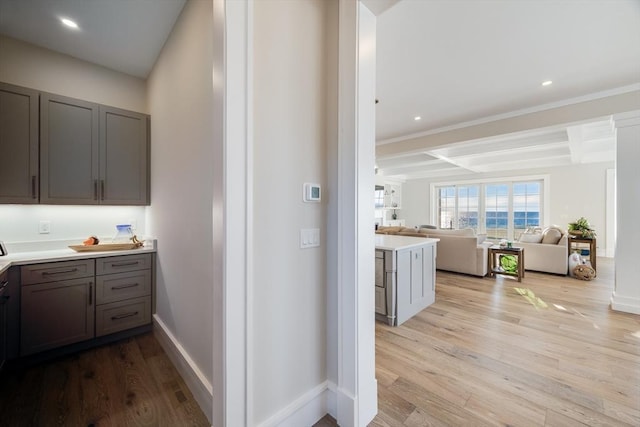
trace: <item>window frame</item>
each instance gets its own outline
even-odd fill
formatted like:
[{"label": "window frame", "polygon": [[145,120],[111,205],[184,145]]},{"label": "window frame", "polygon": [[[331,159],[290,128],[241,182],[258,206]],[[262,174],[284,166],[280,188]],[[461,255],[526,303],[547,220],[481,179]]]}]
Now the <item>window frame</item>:
[{"label": "window frame", "polygon": [[[429,196],[430,204],[430,223],[439,224],[439,217],[438,213],[439,205],[438,193],[439,188],[448,187],[468,187],[472,185],[477,185],[481,188],[479,192],[478,221],[477,233],[486,235],[486,207],[485,203],[486,191],[486,185],[499,184],[508,184],[508,228],[507,233],[508,239],[514,239],[514,234],[515,230],[513,206],[513,184],[536,181],[541,182],[540,214],[540,226],[546,226],[550,224],[551,211],[550,204],[550,175],[530,175],[528,176],[509,176],[469,180],[462,180],[435,182],[430,183],[430,192]],[[457,215],[458,204],[457,202],[458,196],[457,191],[455,196],[456,202],[455,210]]]}]

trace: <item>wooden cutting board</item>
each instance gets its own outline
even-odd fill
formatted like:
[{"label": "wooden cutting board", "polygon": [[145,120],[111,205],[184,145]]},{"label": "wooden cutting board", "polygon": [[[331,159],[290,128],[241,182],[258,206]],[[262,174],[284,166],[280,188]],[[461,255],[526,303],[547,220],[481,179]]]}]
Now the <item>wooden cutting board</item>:
[{"label": "wooden cutting board", "polygon": [[142,243],[115,243],[111,244],[85,245],[71,245],[68,247],[77,252],[90,252],[103,251],[126,250],[130,250],[142,247]]}]

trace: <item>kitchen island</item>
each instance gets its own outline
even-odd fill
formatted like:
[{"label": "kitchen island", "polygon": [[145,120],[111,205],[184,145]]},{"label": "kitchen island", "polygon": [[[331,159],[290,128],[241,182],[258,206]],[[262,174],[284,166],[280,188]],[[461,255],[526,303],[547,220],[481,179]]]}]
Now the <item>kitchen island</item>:
[{"label": "kitchen island", "polygon": [[376,319],[387,322],[390,326],[398,326],[434,302],[435,298],[435,263],[438,239],[406,236],[375,234],[375,287]]}]

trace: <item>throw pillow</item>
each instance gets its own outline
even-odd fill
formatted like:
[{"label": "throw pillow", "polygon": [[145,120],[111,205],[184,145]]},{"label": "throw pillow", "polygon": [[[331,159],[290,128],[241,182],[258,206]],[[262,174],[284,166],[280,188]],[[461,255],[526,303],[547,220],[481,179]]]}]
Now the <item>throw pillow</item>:
[{"label": "throw pillow", "polygon": [[562,236],[562,232],[559,229],[550,227],[543,232],[543,237],[541,243],[546,244],[554,244],[554,245],[558,243]]},{"label": "throw pillow", "polygon": [[519,238],[519,242],[528,243],[541,243],[543,239],[543,235],[540,233],[522,233]]}]

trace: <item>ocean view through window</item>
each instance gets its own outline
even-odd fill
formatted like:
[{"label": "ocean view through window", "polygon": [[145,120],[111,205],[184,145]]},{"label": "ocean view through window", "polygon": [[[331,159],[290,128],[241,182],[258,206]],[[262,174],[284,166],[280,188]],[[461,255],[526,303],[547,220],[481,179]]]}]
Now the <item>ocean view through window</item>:
[{"label": "ocean view through window", "polygon": [[529,227],[540,227],[543,216],[543,180],[532,180],[530,181],[518,181],[469,184],[457,184],[436,186],[436,208],[437,222],[440,228],[458,229],[471,228],[478,233],[486,233],[488,238],[497,240],[504,239],[516,239]]}]

